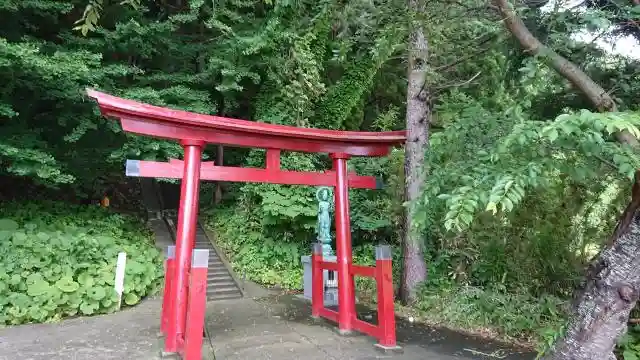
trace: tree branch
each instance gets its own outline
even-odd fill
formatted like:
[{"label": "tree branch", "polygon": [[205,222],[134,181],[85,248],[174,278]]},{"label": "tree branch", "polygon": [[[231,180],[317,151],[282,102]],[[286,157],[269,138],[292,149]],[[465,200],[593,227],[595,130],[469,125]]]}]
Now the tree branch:
[{"label": "tree branch", "polygon": [[[478,50],[460,58],[450,63],[433,68],[432,71],[438,71],[447,70],[452,67],[457,65],[467,60],[478,56],[493,48],[491,47],[487,47],[485,48],[481,48]],[[496,39],[493,35],[484,39],[474,46],[478,47],[485,44],[490,41]]]},{"label": "tree branch", "polygon": [[466,85],[470,83],[475,79],[481,74],[481,70],[473,76],[467,80],[466,80],[462,82],[446,84],[446,85],[435,87],[433,87],[433,89],[438,90],[443,90],[454,87],[458,87]]},{"label": "tree branch", "polygon": [[[541,56],[546,62],[551,67],[560,75],[570,82],[575,88],[584,94],[598,111],[604,112],[617,110],[616,104],[612,97],[598,84],[575,64],[541,43],[530,31],[526,26],[522,20],[517,14],[508,0],[493,0],[494,5],[503,17],[503,22],[514,38],[516,38],[526,52],[533,56]],[[638,148],[639,142],[631,133],[624,131],[615,134],[618,141]]]}]

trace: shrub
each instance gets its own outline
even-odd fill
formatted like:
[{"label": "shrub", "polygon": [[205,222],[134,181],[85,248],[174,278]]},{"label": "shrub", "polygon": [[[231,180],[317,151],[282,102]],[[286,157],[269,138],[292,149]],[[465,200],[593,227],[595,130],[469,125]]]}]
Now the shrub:
[{"label": "shrub", "polygon": [[[117,295],[113,289],[117,254],[122,251],[128,254],[122,305],[135,305],[144,297],[153,293],[161,286],[162,270],[162,257],[150,242],[149,234],[142,231],[140,224],[125,216],[109,213],[98,208],[70,207],[55,203],[49,208],[40,204],[12,204],[20,209],[11,213],[11,218],[0,219],[0,324],[18,324],[34,322],[52,322],[68,316],[108,313],[118,309]],[[77,216],[69,215],[75,211]]]},{"label": "shrub", "polygon": [[305,253],[304,249],[309,247],[308,241],[296,242],[292,235],[284,232],[276,240],[271,236],[265,236],[265,231],[262,224],[251,213],[232,208],[222,208],[208,211],[206,226],[215,231],[217,244],[222,248],[228,257],[235,271],[251,280],[264,285],[277,285],[287,289],[300,289],[302,284],[302,268],[299,258]]}]

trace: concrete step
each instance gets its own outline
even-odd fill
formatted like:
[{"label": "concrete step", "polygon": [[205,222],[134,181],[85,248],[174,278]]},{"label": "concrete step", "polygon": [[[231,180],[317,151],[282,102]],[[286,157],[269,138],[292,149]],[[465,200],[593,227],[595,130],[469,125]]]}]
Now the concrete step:
[{"label": "concrete step", "polygon": [[236,299],[240,299],[242,298],[242,294],[238,292],[238,293],[218,294],[207,294],[206,299],[207,297],[207,301],[225,300]]},{"label": "concrete step", "polygon": [[232,286],[235,287],[235,283],[231,277],[229,277],[225,279],[217,279],[213,280],[211,279],[207,279],[208,287],[212,288],[217,287],[228,287]]},{"label": "concrete step", "polygon": [[218,286],[217,284],[211,284],[211,286],[208,286],[207,292],[221,292],[236,291],[238,290],[235,284],[222,286]]},{"label": "concrete step", "polygon": [[209,288],[228,288],[232,287],[232,288],[236,289],[236,286],[232,279],[228,279],[226,280],[218,281],[212,282],[214,281],[208,281],[207,286]]},{"label": "concrete step", "polygon": [[242,297],[242,293],[236,288],[230,288],[225,290],[211,291],[207,291],[206,295],[207,295],[208,298],[214,296],[233,296]]},{"label": "concrete step", "polygon": [[207,294],[207,300],[209,301],[224,300],[238,299],[242,298],[242,294],[238,292],[239,293],[231,294]]},{"label": "concrete step", "polygon": [[208,273],[207,279],[209,280],[207,281],[212,281],[225,280],[229,279],[233,280],[232,276],[229,274],[221,274],[223,273],[218,274],[212,273]]},{"label": "concrete step", "polygon": [[235,283],[232,277],[228,275],[226,276],[222,276],[208,277],[207,280],[208,284],[220,284],[231,285],[235,285]]},{"label": "concrete step", "polygon": [[223,269],[227,271],[228,273],[228,271],[224,263],[220,262],[210,262],[208,267],[210,270],[219,269]]}]

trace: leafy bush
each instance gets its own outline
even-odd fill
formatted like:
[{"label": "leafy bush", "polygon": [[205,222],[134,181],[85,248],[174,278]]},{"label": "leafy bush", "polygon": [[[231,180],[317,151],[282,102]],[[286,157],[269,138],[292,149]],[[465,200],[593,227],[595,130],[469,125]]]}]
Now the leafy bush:
[{"label": "leafy bush", "polygon": [[[251,211],[240,208],[220,208],[206,211],[208,221],[205,225],[216,233],[217,244],[223,249],[229,258],[235,271],[258,283],[266,285],[278,285],[285,289],[298,290],[302,289],[302,280],[303,270],[300,258],[304,255],[310,255],[311,251],[310,245],[312,241],[310,237],[298,239],[282,231],[280,239],[275,239],[268,230],[269,225],[265,226],[257,219],[256,210]],[[369,242],[353,247],[353,263],[363,265],[375,265],[375,246]],[[375,301],[376,290],[374,280],[367,278],[356,277],[356,285],[359,295]],[[399,284],[401,266],[401,248],[393,246],[394,283]]]},{"label": "leafy bush", "polygon": [[302,269],[299,258],[306,253],[303,249],[309,249],[308,242],[294,240],[290,233],[282,232],[279,239],[264,236],[263,226],[250,210],[244,210],[240,208],[224,208],[208,211],[206,226],[215,231],[218,245],[225,251],[235,271],[251,280],[264,285],[278,285],[288,289],[300,289],[302,284]]},{"label": "leafy bush", "polygon": [[[68,316],[107,313],[117,310],[118,302],[113,286],[117,254],[123,250],[128,256],[122,305],[135,305],[144,297],[153,293],[161,286],[162,268],[162,257],[152,244],[149,236],[133,219],[117,214],[111,214],[97,207],[71,207],[61,203],[41,204],[24,204],[14,203],[0,211],[0,324],[18,324],[34,322],[52,322]],[[9,207],[19,209],[7,214]]]},{"label": "leafy bush", "polygon": [[636,360],[640,359],[640,325],[632,325],[629,329],[627,333],[621,337],[618,341],[618,346],[617,351],[618,359],[625,360]]},{"label": "leafy bush", "polygon": [[487,289],[478,287],[457,285],[452,282],[447,286],[441,280],[435,285],[429,284],[423,288],[416,306],[423,314],[428,322],[437,323],[443,323],[448,326],[460,328],[470,331],[488,332],[509,339],[530,340],[539,341],[544,336],[539,329],[553,329],[558,328],[564,323],[566,315],[563,311],[563,301],[556,297],[547,295],[537,298],[525,293],[508,292],[498,288],[491,288]]}]

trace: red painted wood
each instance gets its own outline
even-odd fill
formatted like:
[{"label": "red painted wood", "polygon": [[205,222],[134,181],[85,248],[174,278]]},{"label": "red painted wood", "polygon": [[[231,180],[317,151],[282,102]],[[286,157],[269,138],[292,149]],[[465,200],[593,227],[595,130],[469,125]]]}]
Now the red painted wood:
[{"label": "red painted wood", "polygon": [[324,308],[324,289],[323,270],[322,266],[323,262],[323,255],[320,246],[315,246],[312,255],[312,317],[318,318],[322,315],[322,311]]},{"label": "red painted wood", "polygon": [[376,262],[376,276],[377,288],[378,310],[378,326],[380,330],[378,338],[380,345],[387,347],[393,347],[397,346],[396,341],[396,328],[395,317],[394,294],[392,268],[392,260],[388,259],[378,259]]},{"label": "red painted wood", "polygon": [[267,170],[273,171],[280,170],[281,165],[280,162],[280,157],[281,151],[278,149],[267,149],[266,160],[266,166]]},{"label": "red painted wood", "polygon": [[186,326],[184,340],[184,347],[182,350],[183,360],[202,360],[203,331],[205,324],[207,277],[207,265],[203,267],[191,266],[190,279],[188,291],[188,304]]},{"label": "red painted wood", "polygon": [[335,311],[330,309],[324,308],[323,307],[320,311],[321,318],[322,317],[328,319],[334,322],[338,322],[338,312]]},{"label": "red painted wood", "polygon": [[169,315],[171,312],[172,296],[172,280],[175,270],[174,266],[175,260],[174,258],[167,258],[165,262],[165,279],[163,292],[163,296],[161,322],[161,332],[166,335],[169,329]]},{"label": "red painted wood", "polygon": [[376,277],[376,268],[374,267],[368,266],[352,265],[351,268],[351,274],[354,275],[365,277],[369,277],[374,278]]},{"label": "red painted wood", "polygon": [[98,102],[103,115],[119,118],[125,131],[150,136],[180,140],[202,140],[209,143],[246,147],[271,148],[294,151],[329,153],[342,153],[357,156],[379,156],[386,155],[391,147],[403,144],[406,139],[405,131],[379,132],[362,132],[304,128],[255,122],[194,113],[149,105],[117,97],[89,89],[86,93]]},{"label": "red painted wood", "polygon": [[[276,184],[322,186],[336,186],[336,176],[334,171],[318,172],[303,172],[250,168],[244,168],[220,166],[202,166],[200,170],[200,180],[222,181],[272,183]],[[181,179],[184,170],[182,165],[175,163],[148,161],[128,160],[127,167],[127,175],[132,176],[162,178],[172,178]],[[375,177],[369,176],[360,176],[352,172],[348,176],[348,183],[351,188],[376,189],[380,186]]]},{"label": "red painted wood", "polygon": [[168,333],[165,343],[165,352],[174,353],[179,350],[179,342],[184,341],[187,312],[188,286],[188,273],[190,268],[192,252],[194,247],[198,207],[201,160],[203,147],[199,144],[189,144],[184,147],[184,169],[181,184],[181,190],[176,239],[176,266],[174,278],[172,315],[170,313],[170,321],[176,329],[172,333]]},{"label": "red painted wood", "polygon": [[[172,159],[169,159],[168,163],[172,165],[176,165],[181,168],[184,166],[184,161],[182,160],[176,159],[170,158]],[[202,168],[203,167],[208,167],[213,166],[215,165],[214,161],[201,161]]]},{"label": "red painted wood", "polygon": [[336,183],[334,195],[335,199],[335,219],[337,256],[338,278],[339,330],[344,333],[349,333],[352,329],[352,321],[356,318],[355,299],[355,290],[354,279],[350,272],[352,261],[352,249],[349,210],[349,199],[347,177],[347,158],[332,154],[334,171],[336,172]]},{"label": "red painted wood", "polygon": [[322,261],[319,265],[323,270],[338,271],[338,267],[337,263],[333,262],[328,262]]},{"label": "red painted wood", "polygon": [[343,143],[337,143],[311,139],[288,138],[264,134],[256,134],[248,133],[244,134],[231,132],[224,130],[214,130],[182,125],[175,125],[167,122],[163,123],[151,120],[133,120],[129,118],[121,118],[122,129],[127,132],[167,139],[185,138],[200,139],[208,143],[212,143],[226,145],[242,147],[269,148],[276,148],[284,150],[304,152],[330,153],[335,151],[342,152],[347,152],[355,156],[383,156],[389,154],[390,146],[377,144]]},{"label": "red painted wood", "polygon": [[380,338],[381,330],[379,327],[364,321],[358,319],[354,319],[353,324],[354,329],[358,331],[371,336],[378,339]]}]

